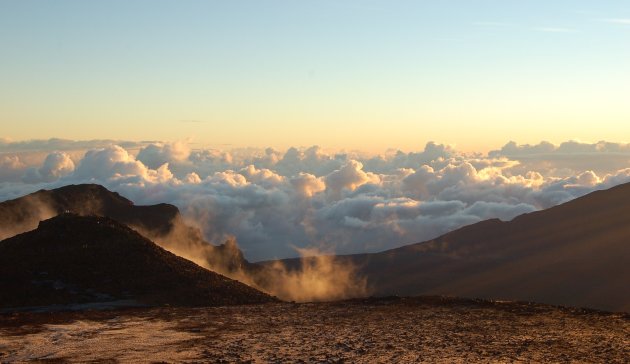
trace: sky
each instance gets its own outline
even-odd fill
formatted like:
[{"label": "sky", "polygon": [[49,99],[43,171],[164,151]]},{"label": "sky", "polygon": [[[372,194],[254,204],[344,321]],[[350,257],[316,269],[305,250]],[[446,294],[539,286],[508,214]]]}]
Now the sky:
[{"label": "sky", "polygon": [[178,207],[188,223],[200,228],[208,242],[219,244],[234,237],[250,261],[297,256],[301,248],[336,253],[375,252],[433,238],[457,228],[491,218],[509,220],[521,214],[548,208],[591,192],[630,181],[630,1],[453,0],[435,1],[376,0],[300,1],[190,1],[140,0],[134,1],[0,0],[0,201],[73,183],[99,183],[139,204],[171,203]]},{"label": "sky", "polygon": [[64,1],[0,0],[0,137],[13,141],[55,138],[78,140],[106,139],[134,141],[157,140],[167,142],[186,140],[199,148],[286,148],[317,145],[328,148],[382,152],[390,148],[418,152],[431,140],[456,146],[459,150],[485,152],[502,147],[509,140],[533,144],[545,140],[558,144],[567,140],[627,142],[630,137],[630,1],[522,1],[488,0],[409,1],[400,0],[270,1]]}]

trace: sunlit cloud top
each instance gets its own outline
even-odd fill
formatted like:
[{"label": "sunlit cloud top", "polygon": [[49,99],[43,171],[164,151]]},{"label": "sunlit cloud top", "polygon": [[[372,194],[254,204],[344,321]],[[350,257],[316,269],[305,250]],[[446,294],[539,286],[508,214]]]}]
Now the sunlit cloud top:
[{"label": "sunlit cloud top", "polygon": [[[316,146],[306,148],[225,150],[192,148],[185,142],[154,142],[143,145],[121,142],[103,145],[103,141],[38,141],[0,144],[0,201],[20,196],[41,189],[79,183],[99,183],[139,204],[172,203],[179,207],[191,224],[201,227],[207,239],[217,245],[234,235],[248,259],[257,260],[295,256],[299,248],[314,248],[341,253],[373,252],[430,239],[462,226],[492,218],[509,220],[518,215],[550,207],[594,191],[630,181],[630,144],[606,142],[590,143],[578,142],[522,144],[511,142],[489,153],[464,153],[448,145],[430,142],[423,149],[411,152],[393,151],[380,155],[328,151]],[[79,144],[87,149],[75,150]]]}]

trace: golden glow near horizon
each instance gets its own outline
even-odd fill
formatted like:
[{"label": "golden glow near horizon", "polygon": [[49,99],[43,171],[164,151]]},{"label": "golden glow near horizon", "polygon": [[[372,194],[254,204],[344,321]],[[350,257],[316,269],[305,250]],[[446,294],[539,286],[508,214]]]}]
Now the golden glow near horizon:
[{"label": "golden glow near horizon", "polygon": [[0,80],[0,136],[17,140],[57,137],[70,139],[187,140],[215,148],[312,146],[380,152],[390,148],[419,151],[428,140],[452,144],[465,151],[485,151],[499,147],[509,140],[532,144],[544,140],[556,143],[572,139],[627,141],[630,137],[630,108],[626,102],[630,91],[630,25],[609,19],[630,18],[630,4],[622,1],[591,2],[578,1],[511,3],[496,1],[482,9],[473,1],[458,1],[456,5],[376,1],[367,6],[362,2],[287,2],[250,3],[245,9],[229,2],[78,3],[59,0],[55,5],[14,2],[0,4]]}]

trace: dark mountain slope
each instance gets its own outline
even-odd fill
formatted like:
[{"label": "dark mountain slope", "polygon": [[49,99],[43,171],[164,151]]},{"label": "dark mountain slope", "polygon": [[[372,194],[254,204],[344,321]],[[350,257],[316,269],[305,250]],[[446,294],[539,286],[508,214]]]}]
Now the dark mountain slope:
[{"label": "dark mountain slope", "polygon": [[[630,184],[625,184],[603,191],[598,191],[550,209],[522,215],[508,222],[493,219],[467,226],[432,240],[379,253],[342,256],[338,260],[358,266],[358,275],[367,276],[368,284],[376,295],[404,295],[435,294],[482,298],[534,301],[552,304],[587,307],[609,310],[630,311]],[[293,268],[301,264],[298,260],[284,261]]]},{"label": "dark mountain slope", "polygon": [[220,305],[254,303],[274,301],[273,298],[248,286],[202,268],[161,248],[135,231],[109,218],[89,216],[83,217],[72,214],[63,214],[40,223],[37,229],[0,242],[0,306],[5,307],[46,305],[129,299],[146,304],[199,305]]},{"label": "dark mountain slope", "polygon": [[41,220],[52,217],[65,212],[70,212],[82,215],[93,215],[110,217],[129,226],[134,226],[160,234],[165,234],[171,229],[173,220],[179,218],[179,211],[175,206],[168,204],[160,204],[148,206],[136,206],[129,200],[97,184],[83,184],[79,185],[69,185],[52,190],[41,190],[19,198],[0,203],[0,238],[5,238],[16,233],[35,229]]},{"label": "dark mountain slope", "polygon": [[92,215],[109,217],[136,230],[146,237],[172,252],[224,274],[229,274],[249,265],[238,248],[233,244],[228,243],[216,246],[205,241],[200,230],[186,225],[177,207],[166,203],[153,205],[139,206],[115,192],[110,191],[101,185],[94,184],[66,185],[52,190],[41,190],[19,198],[0,203],[0,240],[37,228],[40,221],[68,212],[80,215]]},{"label": "dark mountain slope", "polygon": [[547,210],[522,215],[509,222],[491,220],[465,227],[430,241],[376,254],[355,256],[349,259],[362,267],[361,272],[366,275],[376,291],[381,294],[446,294],[470,297],[527,300],[555,304],[590,307],[611,310],[630,310],[630,183],[603,191],[598,191]]}]

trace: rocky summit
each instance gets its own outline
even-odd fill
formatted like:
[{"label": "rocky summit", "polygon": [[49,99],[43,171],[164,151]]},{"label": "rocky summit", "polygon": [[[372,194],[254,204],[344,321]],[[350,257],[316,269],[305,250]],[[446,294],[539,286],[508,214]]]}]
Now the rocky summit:
[{"label": "rocky summit", "polygon": [[246,285],[205,269],[185,259],[172,254],[128,227],[109,218],[71,214],[63,214],[41,222],[36,229],[13,237],[0,242],[0,307],[14,307],[60,305],[95,302],[124,301],[147,305],[209,306],[271,302],[274,298]]}]

